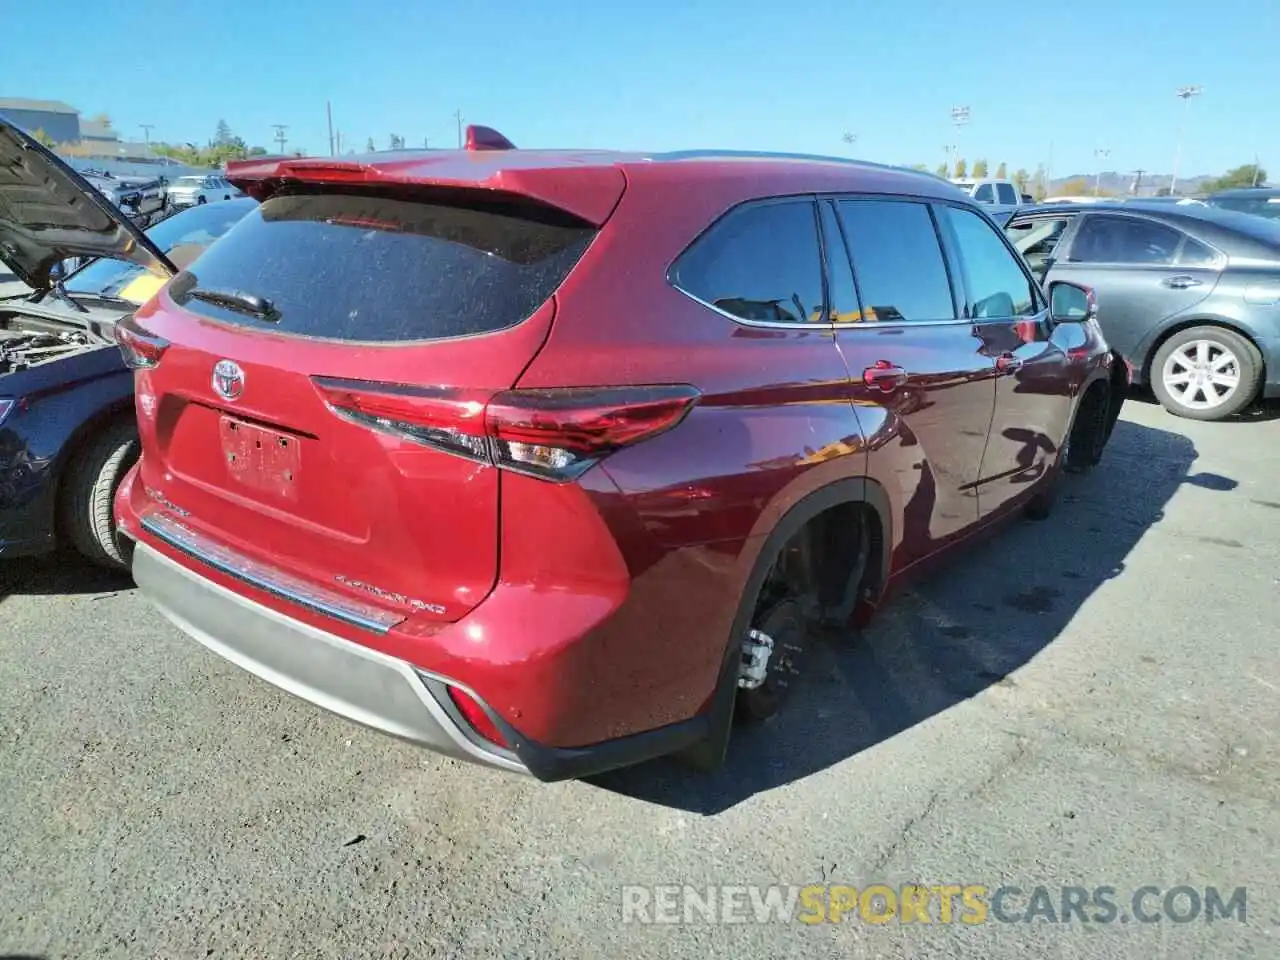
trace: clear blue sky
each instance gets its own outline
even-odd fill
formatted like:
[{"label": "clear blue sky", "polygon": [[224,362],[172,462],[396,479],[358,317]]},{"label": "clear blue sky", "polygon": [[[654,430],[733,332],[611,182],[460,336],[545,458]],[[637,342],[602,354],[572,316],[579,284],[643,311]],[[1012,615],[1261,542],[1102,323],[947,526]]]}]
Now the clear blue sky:
[{"label": "clear blue sky", "polygon": [[[272,123],[288,123],[288,149],[327,151],[326,98],[347,144],[362,150],[369,136],[384,150],[390,133],[402,134],[410,146],[455,144],[454,112],[498,128],[519,145],[660,149],[712,147],[854,154],[881,162],[938,164],[955,135],[948,119],[952,105],[969,104],[973,119],[960,135],[961,155],[1032,169],[1051,160],[1054,176],[1096,169],[1095,148],[1110,148],[1108,170],[1171,170],[1181,107],[1175,88],[1196,83],[1205,89],[1189,106],[1182,174],[1216,173],[1259,156],[1280,179],[1280,0],[1077,0],[1067,4],[926,0],[472,0],[362,4],[348,0],[231,0],[197,6],[132,0],[117,8],[97,0],[10,4],[4,15],[0,95],[65,100],[89,115],[105,110],[127,139],[142,139],[139,123],[154,124],[153,139],[205,142],[221,117],[249,143],[271,147]],[[854,148],[841,141],[846,130],[859,136]]]}]

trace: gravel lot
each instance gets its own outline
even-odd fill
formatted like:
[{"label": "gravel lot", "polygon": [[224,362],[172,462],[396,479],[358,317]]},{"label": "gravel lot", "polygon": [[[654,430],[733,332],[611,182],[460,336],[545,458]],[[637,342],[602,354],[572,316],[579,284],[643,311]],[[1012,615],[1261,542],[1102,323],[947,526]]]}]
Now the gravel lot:
[{"label": "gravel lot", "polygon": [[[601,779],[548,786],[439,759],[331,718],[224,663],[172,629],[126,583],[44,561],[0,568],[0,957],[620,957],[1179,957],[1280,956],[1280,672],[1275,631],[1280,563],[1280,418],[1218,425],[1177,421],[1152,404],[1131,400],[1101,468],[1072,483],[1050,522],[1020,523],[898,599],[857,642],[829,646],[795,710],[772,726],[736,739],[726,771],[703,779],[661,763]],[[622,924],[622,886],[633,884],[846,884],[859,888],[875,882],[986,885],[1115,887],[1123,915],[1137,886],[1247,887],[1247,922],[869,924],[851,915],[841,924]]]}]

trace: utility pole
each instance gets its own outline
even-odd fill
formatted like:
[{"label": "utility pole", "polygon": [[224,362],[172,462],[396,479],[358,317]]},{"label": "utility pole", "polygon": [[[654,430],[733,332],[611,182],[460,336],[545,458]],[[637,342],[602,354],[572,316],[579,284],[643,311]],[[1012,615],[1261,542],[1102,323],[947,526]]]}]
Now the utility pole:
[{"label": "utility pole", "polygon": [[429,142],[429,137],[424,137],[423,141],[423,145],[424,149],[430,149]]},{"label": "utility pole", "polygon": [[333,123],[331,105],[331,101],[326,101],[330,155],[335,155],[336,150]]},{"label": "utility pole", "polygon": [[843,142],[851,147],[857,143],[858,139],[858,135],[854,133],[846,131],[842,137]]},{"label": "utility pole", "polygon": [[1135,177],[1130,189],[1130,194],[1136,196],[1140,195],[1143,178],[1147,170],[1140,168],[1134,171]]},{"label": "utility pole", "polygon": [[458,148],[460,149],[464,146],[463,139],[463,128],[462,124],[463,118],[462,112],[460,109],[455,112],[455,116],[457,127]]},{"label": "utility pole", "polygon": [[1203,88],[1199,86],[1182,86],[1176,91],[1176,95],[1183,101],[1182,114],[1179,123],[1175,156],[1169,191],[1170,196],[1175,196],[1181,158],[1183,138],[1185,131],[1187,112],[1191,98],[1201,94]]},{"label": "utility pole", "polygon": [[1095,197],[1100,195],[1101,178],[1103,173],[1102,164],[1110,155],[1111,150],[1108,148],[1100,148],[1095,150],[1095,157],[1099,159],[1099,163],[1096,176],[1095,189]]},{"label": "utility pole", "polygon": [[154,128],[154,125],[150,124],[139,124],[140,128],[144,131],[145,145],[145,154],[149,159],[150,155],[150,130]]},{"label": "utility pole", "polygon": [[285,131],[289,126],[282,124],[272,124],[276,131],[276,135],[273,139],[278,145],[280,154],[284,154],[284,149],[287,139],[285,135]]},{"label": "utility pole", "polygon": [[335,148],[336,154],[341,154],[342,134],[340,130],[335,131]]},{"label": "utility pole", "polygon": [[1258,186],[1258,182],[1260,171],[1260,157],[1255,151],[1255,157],[1254,168],[1251,186],[1256,188]]}]

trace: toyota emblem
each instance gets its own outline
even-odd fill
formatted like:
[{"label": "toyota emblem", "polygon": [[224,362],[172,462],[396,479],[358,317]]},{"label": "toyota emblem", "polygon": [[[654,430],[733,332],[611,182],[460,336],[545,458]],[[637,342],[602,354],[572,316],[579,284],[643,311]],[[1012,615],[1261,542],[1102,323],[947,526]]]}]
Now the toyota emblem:
[{"label": "toyota emblem", "polygon": [[245,384],[245,374],[239,365],[233,361],[224,359],[217,362],[213,368],[212,385],[215,392],[225,400],[237,400],[243,392]]}]

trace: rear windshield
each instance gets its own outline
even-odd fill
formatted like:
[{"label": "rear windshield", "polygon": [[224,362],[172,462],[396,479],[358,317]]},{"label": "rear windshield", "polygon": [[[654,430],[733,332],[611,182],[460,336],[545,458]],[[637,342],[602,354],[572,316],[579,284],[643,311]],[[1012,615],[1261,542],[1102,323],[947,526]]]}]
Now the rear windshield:
[{"label": "rear windshield", "polygon": [[[368,342],[397,342],[455,337],[500,330],[525,320],[555,291],[595,236],[595,228],[561,213],[533,205],[462,205],[437,199],[427,202],[374,193],[294,192],[269,198],[171,284],[170,295],[187,309],[219,321],[308,337]],[[249,296],[270,304],[269,317],[211,302],[198,291]]]},{"label": "rear windshield", "polygon": [[1271,219],[1280,219],[1280,197],[1268,198],[1209,198],[1208,203],[1221,208],[1265,217]]}]

